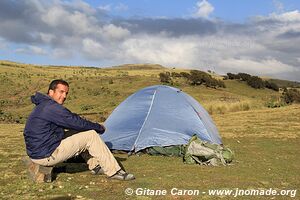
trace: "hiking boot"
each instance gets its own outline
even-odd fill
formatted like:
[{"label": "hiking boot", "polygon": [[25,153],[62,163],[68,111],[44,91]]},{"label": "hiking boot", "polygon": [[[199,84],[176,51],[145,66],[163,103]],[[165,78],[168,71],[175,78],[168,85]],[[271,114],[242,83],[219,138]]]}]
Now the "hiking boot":
[{"label": "hiking boot", "polygon": [[52,182],[52,173],[53,167],[48,167],[39,165],[33,162],[32,161],[29,157],[23,157],[23,161],[27,168],[27,173],[30,179],[37,183],[39,183],[48,182],[46,183]]},{"label": "hiking boot", "polygon": [[98,165],[93,169],[92,168],[91,173],[94,175],[104,175],[104,170],[100,167],[102,166]]},{"label": "hiking boot", "polygon": [[130,180],[134,180],[135,178],[133,174],[126,173],[125,171],[121,170],[120,169],[117,173],[110,177],[108,178],[110,179],[123,180],[127,181]]}]

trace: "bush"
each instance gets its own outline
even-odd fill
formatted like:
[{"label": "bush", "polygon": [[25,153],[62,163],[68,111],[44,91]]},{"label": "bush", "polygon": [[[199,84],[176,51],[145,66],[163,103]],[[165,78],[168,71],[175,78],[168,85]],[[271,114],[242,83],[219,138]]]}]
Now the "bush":
[{"label": "bush", "polygon": [[232,79],[230,80],[236,79],[240,79],[240,76],[236,75],[237,74],[227,73],[227,75],[228,79]]},{"label": "bush", "polygon": [[286,105],[284,102],[280,101],[269,101],[271,102],[267,102],[266,106],[269,108],[277,108],[282,107]]},{"label": "bush", "polygon": [[159,75],[160,79],[160,82],[165,83],[172,83],[172,78],[171,80],[170,73],[168,72],[164,73],[160,73]]},{"label": "bush", "polygon": [[87,105],[83,104],[84,105],[80,105],[80,107],[81,111],[85,111],[90,110],[94,108],[95,107],[91,105]]},{"label": "bush", "polygon": [[249,75],[251,74],[243,73],[238,73],[238,75],[236,76],[241,77],[239,78],[243,81],[247,81],[247,82],[253,78],[254,76]]},{"label": "bush", "polygon": [[190,75],[189,80],[191,81],[191,85],[201,85],[205,80],[206,79],[207,79],[209,75],[203,72],[196,70],[192,70],[190,73]]},{"label": "bush", "polygon": [[279,87],[274,83],[266,81],[265,82],[265,86],[266,88],[271,89],[275,91],[279,91]]},{"label": "bush", "polygon": [[217,87],[225,87],[225,85],[223,81],[212,78],[212,76],[204,72],[196,70],[191,70],[189,78],[191,86],[192,85],[199,85],[204,84],[208,87],[216,88]]},{"label": "bush", "polygon": [[223,88],[227,88],[226,87],[225,83],[221,80],[217,80],[218,82],[218,86]]},{"label": "bush", "polygon": [[189,79],[190,78],[190,74],[186,72],[180,72],[181,77],[183,77]]},{"label": "bush", "polygon": [[296,89],[286,89],[283,93],[283,94],[282,98],[284,102],[288,104],[295,103],[300,103],[300,92]]},{"label": "bush", "polygon": [[247,83],[248,85],[256,89],[260,89],[265,87],[264,81],[260,78],[256,76],[250,76],[252,77],[248,78]]},{"label": "bush", "polygon": [[172,72],[171,75],[171,77],[181,77],[181,74],[180,73]]},{"label": "bush", "polygon": [[227,73],[228,80],[229,79],[236,79],[244,81],[246,81],[248,85],[256,89],[265,88],[265,87],[269,89],[276,90],[274,91],[279,91],[279,87],[274,83],[266,81],[265,82],[260,78],[257,76],[251,76],[250,74],[244,73],[233,74],[231,73]]}]

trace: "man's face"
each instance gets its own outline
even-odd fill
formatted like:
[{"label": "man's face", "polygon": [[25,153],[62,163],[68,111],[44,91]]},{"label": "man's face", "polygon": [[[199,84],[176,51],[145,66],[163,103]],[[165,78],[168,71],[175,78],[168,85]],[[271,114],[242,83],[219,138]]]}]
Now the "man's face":
[{"label": "man's face", "polygon": [[55,90],[49,90],[49,96],[54,99],[57,103],[62,105],[66,99],[68,94],[69,88],[69,87],[62,84],[58,84]]}]

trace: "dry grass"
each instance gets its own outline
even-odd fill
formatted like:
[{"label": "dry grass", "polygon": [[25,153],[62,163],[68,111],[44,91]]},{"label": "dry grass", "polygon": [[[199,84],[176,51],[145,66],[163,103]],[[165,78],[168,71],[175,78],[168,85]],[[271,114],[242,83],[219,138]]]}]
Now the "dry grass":
[{"label": "dry grass", "polygon": [[[24,124],[0,124],[0,199],[128,199],[237,199],[227,196],[171,196],[127,196],[123,193],[127,187],[133,188],[164,189],[169,190],[174,187],[184,189],[197,189],[204,191],[211,189],[233,189],[238,188],[269,189],[300,189],[300,181],[299,171],[300,161],[299,157],[300,111],[300,105],[295,105],[272,109],[264,107],[266,103],[279,97],[280,93],[269,90],[254,90],[242,82],[227,80],[225,89],[213,89],[202,86],[195,87],[187,85],[183,79],[176,79],[173,84],[193,97],[211,112],[223,139],[223,143],[233,149],[236,155],[236,159],[232,165],[225,167],[212,167],[182,164],[182,158],[166,157],[152,157],[147,155],[139,156],[116,155],[117,158],[127,170],[135,174],[137,179],[131,182],[121,182],[108,180],[103,176],[92,176],[85,169],[86,165],[74,164],[67,165],[67,173],[59,173],[56,180],[49,184],[36,184],[28,180],[24,166],[20,159],[26,154],[24,145],[23,132]],[[32,108],[29,98],[35,91],[46,92],[50,79],[61,78],[68,80],[71,84],[70,94],[66,106],[76,113],[97,113],[85,116],[99,122],[99,115],[107,117],[112,110],[129,95],[146,86],[160,84],[158,74],[163,71],[174,71],[178,73],[180,69],[160,69],[156,67],[149,69],[135,69],[137,67],[104,69],[76,67],[44,67],[0,61],[0,78],[1,104],[0,113],[11,116],[13,122],[16,117],[23,117],[20,121],[25,120]],[[252,196],[251,199],[285,199],[288,197]],[[248,195],[238,199],[248,199]],[[298,193],[295,199],[300,198]]]},{"label": "dry grass", "polygon": [[[103,176],[92,176],[85,169],[85,165],[73,164],[66,165],[68,173],[59,173],[56,180],[49,184],[36,184],[27,179],[26,172],[20,158],[25,154],[25,150],[22,133],[24,125],[0,124],[0,168],[2,175],[0,179],[0,194],[2,199],[215,199],[221,197],[213,196],[174,196],[170,195],[164,196],[128,196],[124,194],[125,189],[129,187],[133,189],[141,188],[170,190],[174,187],[184,189],[197,189],[205,192],[211,189],[230,189],[241,188],[266,189],[270,188],[279,189],[300,189],[299,167],[300,163],[298,158],[299,144],[299,126],[300,106],[291,106],[283,108],[247,111],[224,114],[215,114],[213,117],[222,135],[224,144],[228,146],[235,151],[236,157],[234,164],[226,167],[209,167],[183,164],[181,158],[153,156],[144,155],[140,156],[115,155],[125,168],[136,175],[137,179],[131,182],[110,181]],[[254,196],[250,199],[269,199],[270,197]],[[229,196],[222,196],[222,199],[237,199]],[[274,199],[286,199],[287,197],[277,197]],[[238,199],[248,199],[247,196]]]},{"label": "dry grass", "polygon": [[218,126],[223,137],[231,138],[240,137],[253,137],[276,138],[280,138],[284,139],[291,138],[299,138],[300,134],[300,105],[295,105],[282,108],[254,110],[250,112],[241,112],[229,113],[221,115],[213,115],[214,119]]}]

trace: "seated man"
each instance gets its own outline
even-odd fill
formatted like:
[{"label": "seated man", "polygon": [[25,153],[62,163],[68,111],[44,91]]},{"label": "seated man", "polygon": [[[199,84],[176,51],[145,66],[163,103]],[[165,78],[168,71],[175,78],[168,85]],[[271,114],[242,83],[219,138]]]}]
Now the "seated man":
[{"label": "seated man", "polygon": [[[52,166],[67,160],[67,159],[85,152],[89,153],[87,163],[93,174],[106,174],[109,178],[121,180],[133,180],[134,176],[123,171],[110,151],[98,134],[102,134],[105,130],[105,126],[83,119],[78,115],[69,111],[63,104],[67,97],[69,90],[69,86],[67,82],[63,80],[54,80],[49,84],[48,94],[45,95],[38,92],[30,98],[36,106],[30,115],[25,126],[24,135],[27,153],[33,163],[43,166]],[[64,129],[68,129],[76,131],[77,133],[66,137]]]}]

